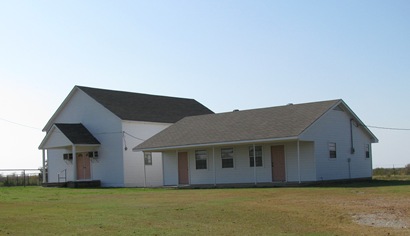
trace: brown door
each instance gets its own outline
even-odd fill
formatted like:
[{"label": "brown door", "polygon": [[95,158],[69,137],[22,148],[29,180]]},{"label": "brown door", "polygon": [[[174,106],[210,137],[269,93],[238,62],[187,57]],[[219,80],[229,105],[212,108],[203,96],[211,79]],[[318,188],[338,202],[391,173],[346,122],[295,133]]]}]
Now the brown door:
[{"label": "brown door", "polygon": [[189,184],[188,171],[188,156],[187,152],[179,152],[178,155],[178,172],[179,184]]},{"label": "brown door", "polygon": [[79,180],[86,179],[90,179],[91,177],[90,164],[90,160],[88,156],[88,153],[78,153],[76,157],[77,157],[77,179]]},{"label": "brown door", "polygon": [[282,181],[286,181],[285,164],[285,158],[284,145],[280,145],[278,146],[272,146],[271,149],[271,154],[272,174],[272,182]]}]

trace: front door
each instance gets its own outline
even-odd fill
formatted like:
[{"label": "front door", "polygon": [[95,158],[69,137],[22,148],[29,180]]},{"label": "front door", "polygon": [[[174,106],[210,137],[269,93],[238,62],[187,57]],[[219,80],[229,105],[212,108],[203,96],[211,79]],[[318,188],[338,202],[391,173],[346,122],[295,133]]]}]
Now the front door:
[{"label": "front door", "polygon": [[189,184],[188,171],[188,156],[187,152],[179,152],[178,155],[178,172],[179,184]]},{"label": "front door", "polygon": [[286,181],[285,164],[285,158],[284,145],[279,145],[277,146],[272,146],[271,149],[271,155],[272,175],[272,182],[285,181]]},{"label": "front door", "polygon": [[87,179],[91,179],[90,162],[90,158],[88,157],[88,153],[77,153],[76,159],[77,165],[77,180]]}]

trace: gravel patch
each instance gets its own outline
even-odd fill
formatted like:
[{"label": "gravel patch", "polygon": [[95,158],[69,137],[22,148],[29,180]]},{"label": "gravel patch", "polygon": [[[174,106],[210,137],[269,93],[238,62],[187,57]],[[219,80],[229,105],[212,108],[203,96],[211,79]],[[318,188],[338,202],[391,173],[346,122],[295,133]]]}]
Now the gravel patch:
[{"label": "gravel patch", "polygon": [[353,214],[352,216],[355,222],[359,224],[364,225],[376,227],[386,227],[400,229],[405,229],[410,228],[410,224],[407,220],[403,219],[397,215],[388,213],[373,213],[369,214]]}]

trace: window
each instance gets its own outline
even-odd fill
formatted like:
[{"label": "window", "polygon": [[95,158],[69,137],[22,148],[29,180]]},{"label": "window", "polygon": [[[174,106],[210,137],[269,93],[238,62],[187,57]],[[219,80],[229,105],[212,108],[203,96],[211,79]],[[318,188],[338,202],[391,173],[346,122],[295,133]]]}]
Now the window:
[{"label": "window", "polygon": [[207,151],[205,150],[196,150],[195,153],[196,165],[196,169],[207,169]]},{"label": "window", "polygon": [[222,168],[232,168],[234,167],[233,156],[233,148],[222,148],[221,150]]},{"label": "window", "polygon": [[[255,158],[256,162],[256,166],[262,166],[262,146],[255,146],[255,152],[256,156]],[[254,167],[254,153],[253,146],[250,146],[249,149],[249,153],[250,167]]]},{"label": "window", "polygon": [[332,158],[336,158],[336,143],[329,143],[329,157]]},{"label": "window", "polygon": [[147,165],[152,165],[152,153],[150,152],[146,152],[148,153],[144,153],[144,164]]},{"label": "window", "polygon": [[370,158],[370,146],[371,145],[367,144],[365,146],[365,156],[366,158]]}]

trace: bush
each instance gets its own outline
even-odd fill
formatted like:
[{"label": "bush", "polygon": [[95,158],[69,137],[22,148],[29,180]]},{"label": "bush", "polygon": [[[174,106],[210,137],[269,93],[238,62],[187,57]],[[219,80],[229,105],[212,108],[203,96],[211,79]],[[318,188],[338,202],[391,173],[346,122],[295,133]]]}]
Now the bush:
[{"label": "bush", "polygon": [[406,175],[410,175],[410,164],[407,164],[404,169],[404,174]]}]

